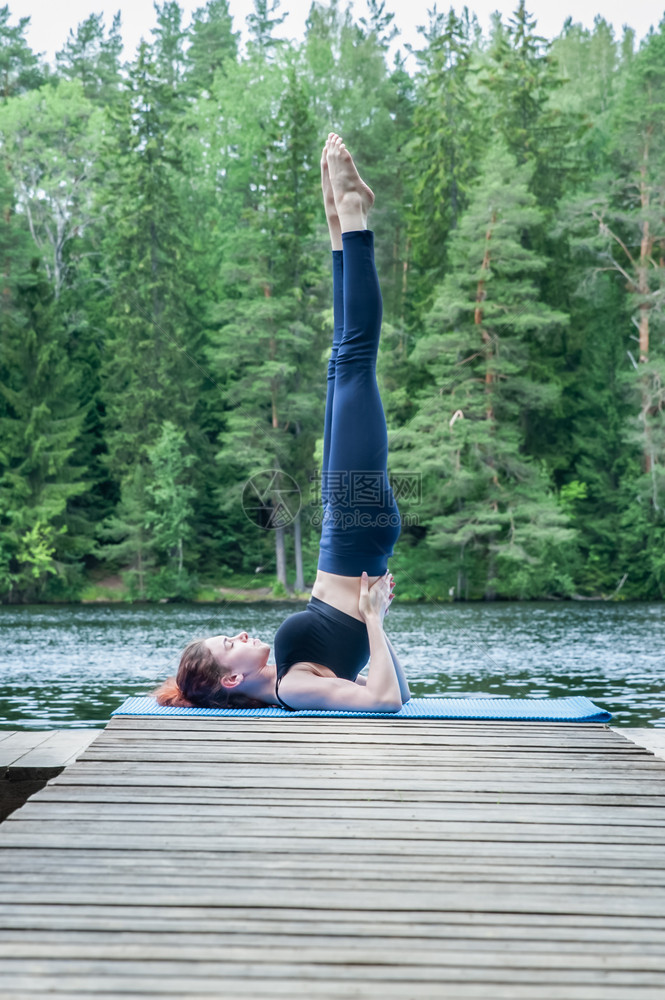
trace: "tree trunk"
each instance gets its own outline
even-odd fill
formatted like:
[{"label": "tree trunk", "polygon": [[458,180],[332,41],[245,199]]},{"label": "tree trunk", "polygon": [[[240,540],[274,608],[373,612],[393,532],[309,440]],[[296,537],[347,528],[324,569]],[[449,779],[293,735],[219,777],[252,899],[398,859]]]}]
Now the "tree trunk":
[{"label": "tree trunk", "polygon": [[284,528],[280,526],[275,529],[276,568],[277,578],[280,583],[288,590],[286,567],[285,534]]},{"label": "tree trunk", "polygon": [[[492,340],[487,332],[483,327],[483,303],[486,297],[485,284],[485,279],[481,278],[478,282],[476,293],[476,306],[474,314],[474,324],[480,328],[482,340],[486,347],[488,361],[485,376],[485,390],[488,396],[488,402],[486,412],[487,420],[493,420],[492,386],[494,381],[494,377],[489,359],[492,355]],[[493,227],[496,223],[496,215],[493,214],[485,237],[486,243],[481,269],[486,273],[489,269],[491,258],[490,249]]]},{"label": "tree trunk", "polygon": [[[646,365],[649,360],[649,325],[650,321],[648,297],[649,287],[649,277],[648,272],[653,246],[653,237],[650,231],[649,220],[646,215],[650,205],[650,191],[647,181],[647,167],[649,152],[648,136],[645,147],[641,169],[640,194],[641,207],[645,214],[642,220],[637,288],[641,300],[639,308],[639,362]],[[645,442],[643,461],[645,473],[652,472],[653,458],[649,419],[652,407],[649,376],[645,374],[642,378],[641,394],[642,398],[642,414],[644,422]]]},{"label": "tree trunk", "polygon": [[294,550],[296,570],[295,590],[301,592],[305,590],[304,573],[303,569],[302,548],[301,525],[301,515],[299,510],[294,520]]},{"label": "tree trunk", "polygon": [[143,557],[142,545],[139,542],[139,546],[137,556],[137,571],[139,587],[139,599],[143,600],[145,596],[145,591]]},{"label": "tree trunk", "polygon": [[496,600],[497,594],[496,590],[490,582],[494,577],[496,569],[496,555],[494,551],[490,550],[486,582],[484,596],[484,600],[488,601],[492,601]]},{"label": "tree trunk", "polygon": [[405,249],[403,265],[400,307],[400,353],[403,358],[406,354],[405,321],[405,311],[408,289],[409,267],[409,257],[411,250],[411,239],[407,237]]}]

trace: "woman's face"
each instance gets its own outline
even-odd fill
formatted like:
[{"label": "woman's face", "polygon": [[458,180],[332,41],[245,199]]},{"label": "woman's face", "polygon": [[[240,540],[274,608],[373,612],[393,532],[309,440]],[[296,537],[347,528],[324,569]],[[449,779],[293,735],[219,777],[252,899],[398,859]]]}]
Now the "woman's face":
[{"label": "woman's face", "polygon": [[250,676],[265,667],[270,653],[270,645],[256,638],[250,637],[247,632],[241,632],[232,636],[220,635],[211,637],[205,640],[206,644],[213,654],[217,662],[227,675],[239,675]]}]

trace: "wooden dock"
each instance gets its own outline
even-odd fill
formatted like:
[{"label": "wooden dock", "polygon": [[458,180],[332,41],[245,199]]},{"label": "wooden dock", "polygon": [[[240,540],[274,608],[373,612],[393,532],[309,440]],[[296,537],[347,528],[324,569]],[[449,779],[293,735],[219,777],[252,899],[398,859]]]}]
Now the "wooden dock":
[{"label": "wooden dock", "polygon": [[3,998],[235,998],[380,998],[384,1000],[661,1000],[665,994],[665,762],[603,725],[347,719],[184,719],[116,717],[80,758],[0,825],[0,987]]},{"label": "wooden dock", "polygon": [[0,730],[0,822],[46,784],[48,780],[62,772],[67,765],[74,762],[101,731],[96,729],[43,730],[32,729],[23,731]]}]

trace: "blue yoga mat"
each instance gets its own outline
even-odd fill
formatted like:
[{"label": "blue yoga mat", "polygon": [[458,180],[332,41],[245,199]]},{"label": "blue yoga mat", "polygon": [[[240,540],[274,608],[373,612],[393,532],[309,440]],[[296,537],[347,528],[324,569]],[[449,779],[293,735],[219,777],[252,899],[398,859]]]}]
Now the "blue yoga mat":
[{"label": "blue yoga mat", "polygon": [[111,714],[129,716],[208,717],[263,717],[286,718],[321,716],[332,717],[366,717],[392,719],[408,718],[441,719],[466,719],[585,722],[608,722],[612,715],[583,696],[556,699],[446,698],[413,698],[396,713],[307,710],[290,712],[278,707],[239,709],[180,708],[161,706],[150,696],[129,698]]}]

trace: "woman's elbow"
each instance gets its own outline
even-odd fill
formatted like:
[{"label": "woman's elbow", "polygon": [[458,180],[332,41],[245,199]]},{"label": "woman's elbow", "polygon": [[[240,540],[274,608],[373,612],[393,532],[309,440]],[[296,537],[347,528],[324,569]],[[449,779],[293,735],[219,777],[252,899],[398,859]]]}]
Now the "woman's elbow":
[{"label": "woman's elbow", "polygon": [[400,695],[396,698],[386,697],[379,699],[374,710],[378,712],[386,713],[386,714],[399,712],[402,707],[402,700]]}]

